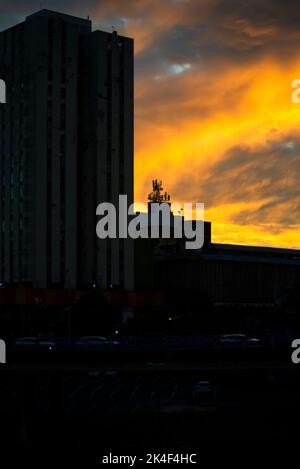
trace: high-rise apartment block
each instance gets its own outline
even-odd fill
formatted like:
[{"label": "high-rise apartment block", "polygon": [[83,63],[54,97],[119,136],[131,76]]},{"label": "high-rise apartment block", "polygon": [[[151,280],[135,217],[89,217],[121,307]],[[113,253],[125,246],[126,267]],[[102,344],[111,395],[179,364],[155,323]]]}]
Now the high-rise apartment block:
[{"label": "high-rise apartment block", "polygon": [[102,201],[114,202],[117,208],[119,194],[127,194],[129,205],[133,200],[133,40],[111,33],[92,31],[91,21],[46,10],[42,10],[30,16],[23,22],[0,33],[0,78],[5,80],[7,89],[6,104],[0,105],[0,178],[1,182],[0,227],[0,281],[10,284],[28,284],[42,288],[54,287],[79,288],[95,284],[104,288],[114,284],[127,289],[133,288],[133,247],[130,240],[99,240],[96,236],[96,205]]}]

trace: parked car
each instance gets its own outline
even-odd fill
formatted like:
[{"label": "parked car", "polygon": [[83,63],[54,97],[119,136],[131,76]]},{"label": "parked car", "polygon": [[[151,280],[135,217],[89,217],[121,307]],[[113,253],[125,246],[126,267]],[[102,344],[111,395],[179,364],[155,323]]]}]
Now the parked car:
[{"label": "parked car", "polygon": [[86,336],[81,338],[75,343],[75,347],[79,349],[90,350],[100,349],[107,348],[112,345],[118,345],[119,343],[120,342],[101,336]]},{"label": "parked car", "polygon": [[38,337],[34,337],[33,336],[29,337],[24,337],[16,339],[16,340],[14,344],[14,348],[17,350],[45,350],[50,352],[56,350],[57,348],[57,343],[54,339],[50,339]]},{"label": "parked car", "polygon": [[16,349],[29,350],[33,350],[37,348],[37,344],[38,338],[36,337],[23,337],[15,340],[14,347]]},{"label": "parked car", "polygon": [[214,388],[210,381],[206,380],[199,380],[195,385],[193,389],[193,396],[195,397],[206,396],[210,396],[213,394]]},{"label": "parked car", "polygon": [[257,338],[251,337],[244,334],[225,334],[227,335],[223,335],[218,338],[218,342],[221,346],[226,347],[249,347],[261,345],[261,340]]}]

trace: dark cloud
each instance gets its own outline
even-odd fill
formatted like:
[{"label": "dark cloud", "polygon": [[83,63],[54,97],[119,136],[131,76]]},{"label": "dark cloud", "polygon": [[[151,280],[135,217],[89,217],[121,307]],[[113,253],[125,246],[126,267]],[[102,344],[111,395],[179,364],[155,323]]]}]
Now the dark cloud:
[{"label": "dark cloud", "polygon": [[[152,36],[143,49],[143,56],[137,60],[137,73],[148,73],[150,68],[156,69],[168,62],[188,62],[215,67],[217,63],[228,61],[255,60],[259,54],[263,54],[270,49],[275,55],[283,60],[291,56],[282,52],[297,49],[297,42],[300,38],[300,10],[297,0],[250,0],[192,0],[188,1],[160,0],[113,0],[88,0],[83,2],[79,0],[50,0],[41,3],[43,7],[85,17],[90,15],[94,23],[94,27],[109,30],[113,26],[122,33],[138,32],[135,40],[139,41],[139,31],[143,30]],[[39,9],[41,1],[30,1],[13,0],[0,2],[0,28],[2,29],[22,20],[29,14]]]},{"label": "dark cloud", "polygon": [[[222,160],[211,166],[206,173],[180,178],[173,189],[174,196],[178,196],[183,190],[193,187],[193,201],[208,201],[209,208],[216,207],[220,205],[240,204],[241,207],[249,205],[250,208],[240,209],[237,215],[231,216],[230,221],[240,225],[263,223],[278,223],[284,226],[296,224],[300,219],[300,186],[299,182],[300,166],[300,143],[299,128],[296,134],[283,136],[278,140],[270,140],[265,145],[253,148],[242,146],[232,148],[223,155]],[[258,203],[259,207],[252,208],[252,206]]]}]

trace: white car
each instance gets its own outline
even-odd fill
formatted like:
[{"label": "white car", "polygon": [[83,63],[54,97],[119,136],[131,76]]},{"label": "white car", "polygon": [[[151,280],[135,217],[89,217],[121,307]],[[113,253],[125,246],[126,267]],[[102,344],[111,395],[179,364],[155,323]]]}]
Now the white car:
[{"label": "white car", "polygon": [[243,346],[247,347],[248,346],[257,346],[261,343],[260,339],[252,337],[249,337],[244,334],[227,334],[227,335],[220,336],[218,340],[220,344],[221,345],[227,347]]},{"label": "white car", "polygon": [[196,383],[193,389],[193,395],[194,397],[201,396],[206,395],[204,396],[211,395],[213,392],[213,386],[209,381],[205,380],[201,380]]},{"label": "white car", "polygon": [[86,336],[79,339],[80,340],[76,342],[76,348],[92,350],[95,349],[99,349],[106,348],[112,345],[116,345],[120,343],[119,342],[110,340],[111,339],[101,336]]}]

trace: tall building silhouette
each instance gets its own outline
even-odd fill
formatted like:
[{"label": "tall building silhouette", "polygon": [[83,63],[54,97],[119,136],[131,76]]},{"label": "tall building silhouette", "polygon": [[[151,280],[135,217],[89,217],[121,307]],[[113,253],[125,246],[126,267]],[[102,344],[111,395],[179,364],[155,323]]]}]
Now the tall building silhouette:
[{"label": "tall building silhouette", "polygon": [[96,236],[96,205],[104,200],[118,204],[118,194],[127,194],[129,205],[133,199],[133,40],[111,33],[92,31],[91,21],[46,10],[42,10],[27,17],[25,21],[0,33],[0,77],[7,82],[7,103],[0,106],[0,176],[1,180],[0,281],[10,284],[28,283],[41,288],[56,286],[78,288],[90,285],[105,287],[115,284],[128,289],[133,288],[133,246],[128,240],[99,240]]}]

